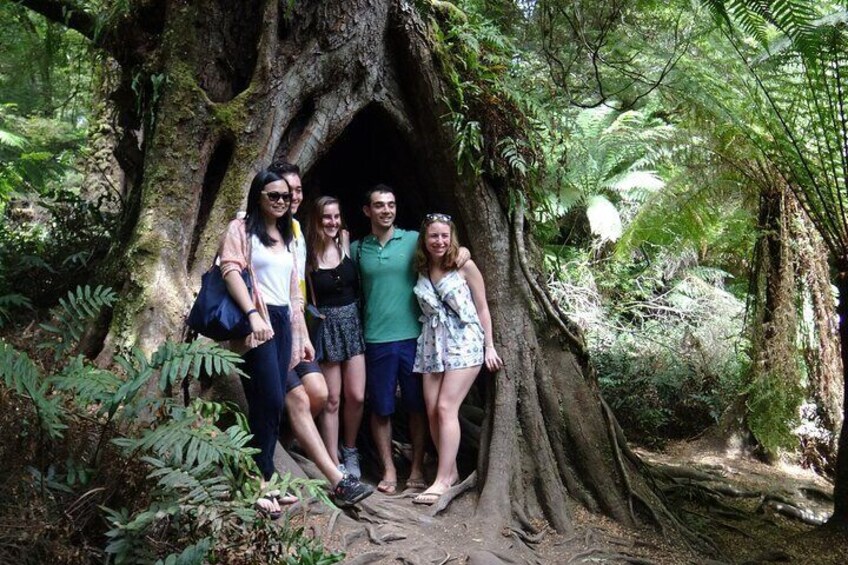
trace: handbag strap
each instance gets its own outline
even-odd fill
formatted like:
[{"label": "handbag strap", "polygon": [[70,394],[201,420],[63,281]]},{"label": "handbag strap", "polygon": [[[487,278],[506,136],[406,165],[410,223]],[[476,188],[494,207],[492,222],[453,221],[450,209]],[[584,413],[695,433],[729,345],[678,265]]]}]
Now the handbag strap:
[{"label": "handbag strap", "polygon": [[362,248],[367,235],[357,242],[356,258],[355,261],[357,267],[358,277],[359,277],[357,282],[360,308],[363,320],[365,315],[366,303],[364,295],[364,280],[361,260]]},{"label": "handbag strap", "polygon": [[317,307],[317,298],[315,294],[311,273],[307,272],[306,275],[306,280],[308,288],[308,292],[310,300],[313,306]]}]

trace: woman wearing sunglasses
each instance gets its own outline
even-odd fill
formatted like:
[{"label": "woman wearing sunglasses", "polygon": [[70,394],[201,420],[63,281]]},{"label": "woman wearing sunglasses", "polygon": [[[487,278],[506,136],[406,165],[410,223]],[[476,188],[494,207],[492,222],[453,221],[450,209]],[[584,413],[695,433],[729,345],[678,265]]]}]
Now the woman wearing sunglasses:
[{"label": "woman wearing sunglasses", "polygon": [[[302,303],[292,246],[291,193],[285,179],[267,170],[261,170],[253,179],[248,195],[245,218],[232,221],[223,237],[220,254],[221,270],[230,295],[249,317],[252,333],[230,346],[242,355],[244,362],[242,368],[249,377],[242,380],[249,411],[248,420],[254,444],[260,451],[255,457],[264,483],[270,480],[274,472],[273,457],[284,404],[286,379],[290,368],[303,359],[311,359],[314,353],[303,318]],[[275,517],[281,513],[277,497],[265,496],[256,503],[260,509]],[[247,288],[239,273],[248,268],[253,290]]]},{"label": "woman wearing sunglasses", "polygon": [[491,320],[487,303],[483,278],[477,266],[470,259],[458,268],[457,255],[459,250],[456,229],[451,217],[445,214],[428,214],[422,224],[416,254],[416,265],[419,275],[414,291],[422,311],[422,332],[418,340],[413,371],[423,373],[423,387],[430,431],[438,453],[437,475],[432,485],[412,501],[418,504],[433,504],[459,479],[456,461],[460,440],[459,407],[472,386],[483,363],[494,373],[503,365],[494,347]]},{"label": "woman wearing sunglasses", "polygon": [[[326,316],[322,333],[324,358],[320,364],[328,387],[328,399],[323,413],[320,417],[320,427],[325,444],[336,465],[340,464],[338,454],[340,446],[342,464],[347,472],[357,478],[361,476],[356,440],[363,414],[365,390],[365,346],[358,307],[359,285],[357,269],[350,255],[349,243],[337,198],[323,196],[316,200],[309,218],[308,241],[308,274],[317,308]],[[342,390],[344,394],[342,417],[344,425],[342,443],[339,447],[339,411]]]},{"label": "woman wearing sunglasses", "polygon": [[[292,197],[291,188],[285,178],[272,171],[262,170],[254,177],[247,195],[247,211],[244,218],[231,221],[221,245],[221,272],[233,299],[249,317],[253,332],[232,347],[244,358],[243,370],[249,378],[241,379],[248,405],[248,421],[254,444],[260,449],[255,459],[265,483],[274,475],[274,453],[287,390],[301,385],[297,373],[290,370],[302,360],[311,360],[315,355],[303,317],[303,302],[294,252],[291,203]],[[339,506],[351,506],[371,494],[372,488],[337,470],[326,453],[310,417],[315,442],[308,442],[308,455],[313,459],[332,485],[334,499]],[[273,518],[280,515],[279,499],[269,494],[259,499],[256,504]],[[239,273],[248,268],[253,289],[252,294],[247,288]]]}]

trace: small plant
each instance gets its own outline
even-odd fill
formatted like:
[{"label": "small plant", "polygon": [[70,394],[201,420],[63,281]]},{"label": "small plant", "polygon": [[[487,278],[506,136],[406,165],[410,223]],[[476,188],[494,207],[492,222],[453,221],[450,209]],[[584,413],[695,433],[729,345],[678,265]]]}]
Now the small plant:
[{"label": "small plant", "polygon": [[[72,351],[86,324],[117,299],[111,289],[83,287],[71,292],[54,311],[54,323],[42,325],[48,337],[39,347],[53,352],[52,361],[41,364],[0,338],[0,419],[8,420],[5,410],[14,409],[27,447],[18,455],[21,470],[5,469],[28,480],[11,482],[24,491],[28,504],[62,511],[44,513],[43,520],[59,520],[55,525],[32,528],[46,533],[43,540],[26,548],[42,563],[66,554],[84,555],[104,534],[108,542],[103,552],[112,563],[335,563],[343,556],[329,552],[289,524],[275,525],[255,510],[254,504],[261,493],[246,418],[232,405],[196,399],[186,406],[163,394],[184,379],[240,372],[241,357],[210,342],[164,343],[149,357],[137,349],[116,357],[114,369],[102,369]],[[287,489],[330,502],[321,482],[286,478],[276,478],[269,488]],[[0,560],[15,557],[3,547],[16,548],[17,540],[0,539]],[[105,519],[109,530],[102,532],[102,521],[93,519],[98,513]],[[82,550],[68,548],[83,539]],[[0,507],[0,514],[13,510],[8,505]],[[152,383],[159,394],[148,394]],[[61,531],[69,536],[62,542]]]}]

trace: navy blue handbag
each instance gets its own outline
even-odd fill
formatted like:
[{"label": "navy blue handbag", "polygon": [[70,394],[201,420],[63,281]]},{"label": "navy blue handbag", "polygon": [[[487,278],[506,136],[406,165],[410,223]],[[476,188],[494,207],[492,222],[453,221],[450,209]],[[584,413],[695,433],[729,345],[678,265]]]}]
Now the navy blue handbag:
[{"label": "navy blue handbag", "polygon": [[[193,330],[200,334],[216,341],[223,341],[245,337],[253,331],[248,317],[231,297],[226,287],[219,265],[213,264],[211,268],[203,275],[200,289],[187,319],[187,325]],[[252,295],[252,286],[249,271],[245,269],[240,273],[250,295]]]}]

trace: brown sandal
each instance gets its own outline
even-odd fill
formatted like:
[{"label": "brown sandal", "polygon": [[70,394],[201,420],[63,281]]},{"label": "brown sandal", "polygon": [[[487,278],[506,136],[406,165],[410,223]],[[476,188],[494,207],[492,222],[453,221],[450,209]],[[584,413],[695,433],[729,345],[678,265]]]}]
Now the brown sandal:
[{"label": "brown sandal", "polygon": [[377,490],[382,493],[390,495],[396,494],[397,488],[397,481],[391,481],[381,480],[377,486]]}]

